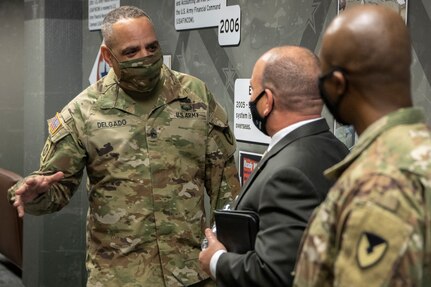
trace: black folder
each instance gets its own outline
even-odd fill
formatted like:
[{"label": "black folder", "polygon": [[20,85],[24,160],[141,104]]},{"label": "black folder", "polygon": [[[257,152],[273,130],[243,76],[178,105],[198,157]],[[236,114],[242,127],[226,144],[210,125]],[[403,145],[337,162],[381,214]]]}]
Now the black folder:
[{"label": "black folder", "polygon": [[256,212],[248,210],[215,210],[214,212],[216,227],[217,238],[226,248],[228,252],[232,252],[242,254],[254,249],[255,242],[257,233],[259,229],[259,218]]}]

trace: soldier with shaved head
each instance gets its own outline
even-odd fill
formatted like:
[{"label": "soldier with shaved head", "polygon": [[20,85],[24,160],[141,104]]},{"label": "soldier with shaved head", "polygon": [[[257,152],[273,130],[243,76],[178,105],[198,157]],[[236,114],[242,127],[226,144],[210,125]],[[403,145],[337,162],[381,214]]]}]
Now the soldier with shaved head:
[{"label": "soldier with shaved head", "polygon": [[373,5],[363,5],[347,10],[333,20],[325,32],[320,54],[322,73],[319,82],[320,95],[338,122],[354,125],[359,137],[359,141],[345,160],[326,171],[326,175],[337,180],[326,199],[314,214],[303,238],[302,249],[295,271],[294,286],[430,286],[431,277],[431,134],[425,122],[425,118],[421,109],[412,107],[410,70],[411,58],[411,45],[408,30],[401,16],[389,8]]}]

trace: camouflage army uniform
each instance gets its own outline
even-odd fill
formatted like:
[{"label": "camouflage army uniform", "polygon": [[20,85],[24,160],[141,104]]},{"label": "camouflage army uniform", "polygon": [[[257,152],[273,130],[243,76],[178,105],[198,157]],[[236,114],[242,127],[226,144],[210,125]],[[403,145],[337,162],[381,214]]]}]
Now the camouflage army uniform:
[{"label": "camouflage army uniform", "polygon": [[303,238],[302,249],[296,268],[294,286],[419,286],[431,286],[431,229],[430,225],[431,199],[431,139],[430,132],[424,123],[424,117],[420,110],[413,108],[399,110],[377,121],[364,132],[352,152],[341,162],[326,172],[329,177],[340,177],[324,202],[310,219],[310,225]]},{"label": "camouflage army uniform", "polygon": [[[239,184],[233,154],[235,150],[235,141],[229,128],[226,113],[214,99],[203,82],[193,77],[170,70],[164,66],[162,72],[164,84],[159,84],[156,104],[149,114],[141,112],[138,104],[115,83],[115,75],[112,69],[107,76],[85,90],[73,100],[58,114],[48,122],[50,134],[41,156],[41,168],[33,174],[51,174],[56,171],[63,171],[66,177],[46,193],[25,206],[26,212],[38,215],[56,211],[65,206],[79,185],[85,167],[88,175],[87,188],[89,200],[89,210],[87,220],[87,256],[88,286],[186,286],[209,277],[199,268],[198,257],[203,228],[207,225],[204,221],[204,191],[210,195],[212,208],[220,208],[238,192]],[[13,198],[16,187],[10,190],[9,197]]]}]

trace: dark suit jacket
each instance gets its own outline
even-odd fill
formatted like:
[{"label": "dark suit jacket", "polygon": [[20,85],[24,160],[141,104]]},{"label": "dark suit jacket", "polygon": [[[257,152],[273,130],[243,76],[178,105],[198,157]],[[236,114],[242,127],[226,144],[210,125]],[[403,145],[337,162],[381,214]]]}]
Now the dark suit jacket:
[{"label": "dark suit jacket", "polygon": [[254,250],[245,254],[225,253],[220,256],[216,270],[216,280],[218,286],[284,286],[291,286],[293,279],[291,273],[294,268],[297,252],[304,229],[312,212],[324,199],[333,182],[328,181],[323,174],[324,170],[341,161],[348,154],[348,149],[330,131],[325,119],[321,119],[295,129],[276,144],[263,158],[247,181],[234,204],[235,209],[251,210],[256,211],[261,219]]}]

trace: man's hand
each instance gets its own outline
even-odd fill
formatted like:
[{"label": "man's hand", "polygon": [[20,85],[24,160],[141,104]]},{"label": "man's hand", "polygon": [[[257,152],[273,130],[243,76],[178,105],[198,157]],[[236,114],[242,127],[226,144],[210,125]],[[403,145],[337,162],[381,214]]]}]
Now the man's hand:
[{"label": "man's hand", "polygon": [[199,259],[200,265],[203,271],[204,271],[212,277],[212,275],[210,271],[210,263],[211,259],[215,252],[219,250],[226,250],[226,249],[223,244],[218,241],[215,235],[211,230],[212,229],[207,228],[205,231],[205,234],[208,241],[208,247],[201,251],[199,255]]},{"label": "man's hand", "polygon": [[15,195],[15,200],[13,205],[17,208],[18,213],[19,217],[24,217],[24,204],[33,200],[38,196],[43,193],[47,192],[52,184],[57,182],[61,180],[64,176],[63,172],[58,172],[54,174],[49,176],[38,175],[30,177],[25,179],[18,189],[16,190]]}]

